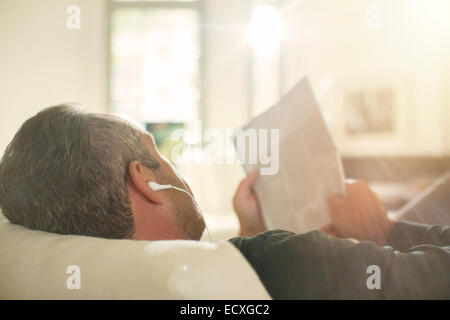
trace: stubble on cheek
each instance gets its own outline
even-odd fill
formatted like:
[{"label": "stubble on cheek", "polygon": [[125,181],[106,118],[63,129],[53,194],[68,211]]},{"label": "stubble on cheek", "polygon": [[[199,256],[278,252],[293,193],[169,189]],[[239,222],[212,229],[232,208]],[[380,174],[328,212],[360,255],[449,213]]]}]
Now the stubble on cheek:
[{"label": "stubble on cheek", "polygon": [[174,208],[175,217],[175,221],[178,228],[184,232],[191,240],[199,240],[205,228],[205,223],[201,214],[195,210],[195,208],[191,203],[191,205],[183,208],[179,207]]}]

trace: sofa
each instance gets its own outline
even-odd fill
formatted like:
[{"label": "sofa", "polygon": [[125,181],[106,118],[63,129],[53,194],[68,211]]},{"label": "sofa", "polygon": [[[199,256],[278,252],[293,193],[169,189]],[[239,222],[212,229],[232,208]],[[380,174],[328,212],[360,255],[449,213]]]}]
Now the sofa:
[{"label": "sofa", "polygon": [[21,226],[12,224],[0,214],[0,299],[191,299],[195,300],[214,299],[270,299],[270,297],[253,269],[241,254],[232,244],[225,241],[216,243],[201,241],[174,240],[170,241],[142,241],[105,239],[83,236],[54,234],[27,229]]}]

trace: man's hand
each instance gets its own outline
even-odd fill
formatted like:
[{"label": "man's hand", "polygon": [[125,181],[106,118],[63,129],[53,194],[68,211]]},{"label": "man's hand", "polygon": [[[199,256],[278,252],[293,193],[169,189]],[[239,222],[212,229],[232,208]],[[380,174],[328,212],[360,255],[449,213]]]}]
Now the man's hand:
[{"label": "man's hand", "polygon": [[257,199],[252,191],[251,187],[257,178],[258,174],[256,171],[250,173],[247,177],[243,179],[237,189],[233,199],[233,206],[239,220],[240,226],[240,231],[238,235],[250,237],[266,230],[262,218]]},{"label": "man's hand", "polygon": [[366,183],[361,181],[346,183],[346,197],[338,194],[334,194],[329,197],[329,208],[331,220],[331,224],[323,228],[323,230],[341,238],[353,238],[359,240],[370,240],[382,246],[386,245],[387,240],[391,229],[395,222],[388,218],[386,210],[376,194],[372,191]]}]

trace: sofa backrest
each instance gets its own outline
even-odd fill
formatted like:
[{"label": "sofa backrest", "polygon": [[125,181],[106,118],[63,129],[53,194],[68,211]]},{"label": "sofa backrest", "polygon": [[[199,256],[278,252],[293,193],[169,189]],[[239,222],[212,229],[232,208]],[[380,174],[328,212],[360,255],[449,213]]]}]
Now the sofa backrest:
[{"label": "sofa backrest", "polygon": [[172,241],[154,241],[114,240],[82,236],[68,236],[31,230],[10,223],[0,215],[0,299],[271,299],[254,271],[246,260],[230,242],[216,243],[178,240]]}]

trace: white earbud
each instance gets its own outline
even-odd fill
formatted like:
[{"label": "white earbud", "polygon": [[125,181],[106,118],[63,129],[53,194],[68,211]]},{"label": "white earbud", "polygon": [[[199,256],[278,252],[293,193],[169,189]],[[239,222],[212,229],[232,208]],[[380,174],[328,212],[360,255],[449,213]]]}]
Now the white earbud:
[{"label": "white earbud", "polygon": [[151,189],[155,191],[161,191],[159,190],[169,189],[173,187],[172,185],[162,185],[152,181],[148,182],[148,184]]},{"label": "white earbud", "polygon": [[151,181],[147,183],[151,189],[155,191],[157,191],[169,189],[174,189],[185,193],[188,195],[195,201],[192,195],[187,191],[181,188],[179,188],[169,184],[165,185],[162,185],[152,181]]}]

